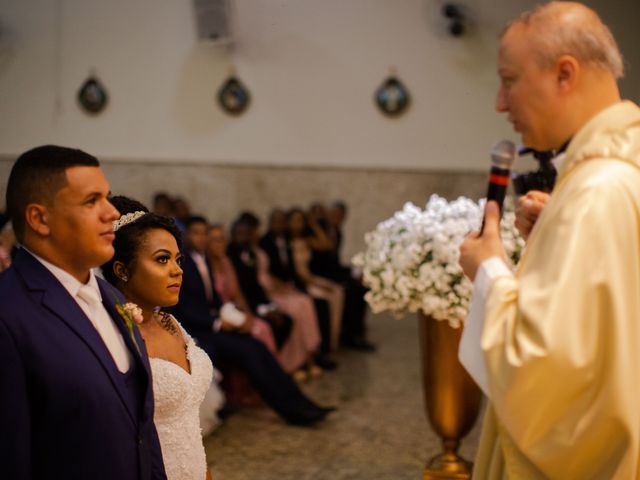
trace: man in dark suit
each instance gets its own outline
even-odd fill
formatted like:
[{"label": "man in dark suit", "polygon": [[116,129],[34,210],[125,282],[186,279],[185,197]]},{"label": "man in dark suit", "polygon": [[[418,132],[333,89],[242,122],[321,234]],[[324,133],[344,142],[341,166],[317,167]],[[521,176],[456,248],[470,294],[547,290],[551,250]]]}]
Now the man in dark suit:
[{"label": "man in dark suit", "polygon": [[350,267],[341,264],[341,252],[343,240],[342,228],[347,214],[347,205],[341,201],[337,201],[332,204],[327,213],[327,232],[333,243],[333,249],[329,257],[330,270],[329,277],[342,284],[345,289],[345,317],[343,321],[343,328],[341,334],[341,343],[345,347],[367,352],[374,352],[377,348],[366,339],[366,304],[364,298],[367,291],[359,278],[353,278]]},{"label": "man in dark suit", "polygon": [[157,435],[153,422],[153,402],[149,364],[143,341],[136,329],[130,335],[124,320],[116,311],[115,303],[123,300],[119,293],[92,273],[91,268],[101,265],[113,255],[113,222],[120,215],[107,199],[109,186],[96,158],[79,150],[45,145],[28,151],[18,158],[12,169],[7,188],[7,206],[17,238],[22,245],[11,268],[0,276],[0,474],[3,479],[22,480],[31,478],[129,480],[166,479]]},{"label": "man in dark suit", "polygon": [[[307,293],[304,283],[298,276],[295,269],[290,239],[288,237],[288,221],[287,214],[283,209],[275,208],[269,216],[268,229],[266,233],[259,241],[258,245],[266,254],[269,260],[269,273],[279,281],[292,285],[303,293]],[[316,357],[316,363],[325,370],[332,370],[337,367],[337,363],[329,358],[331,330],[330,323],[330,311],[328,302],[324,299],[312,297],[322,338],[321,351]],[[257,235],[259,223],[254,223],[254,228]]]},{"label": "man in dark suit", "polygon": [[269,259],[269,267],[271,275],[283,282],[293,282],[301,291],[305,291],[304,284],[297,279],[294,266],[290,242],[287,237],[288,222],[286,212],[277,208],[270,213],[267,233],[259,240],[259,245],[267,255]]},{"label": "man in dark suit", "polygon": [[231,238],[227,250],[227,255],[232,264],[236,274],[239,287],[252,313],[266,321],[271,328],[278,347],[280,349],[289,337],[292,327],[292,319],[287,315],[271,300],[259,281],[259,261],[254,245],[254,229],[251,222],[239,217],[231,226]]},{"label": "man in dark suit", "polygon": [[187,248],[183,260],[183,280],[179,303],[173,310],[176,317],[190,334],[198,340],[199,346],[209,354],[214,365],[218,367],[222,364],[238,367],[247,373],[250,382],[267,404],[287,421],[294,424],[309,425],[321,420],[333,409],[320,407],[304,396],[288,374],[284,372],[273,356],[262,343],[224,322],[219,316],[221,301],[213,286],[215,281],[205,256],[206,245],[207,223],[203,217],[193,217],[187,221],[185,241]]}]

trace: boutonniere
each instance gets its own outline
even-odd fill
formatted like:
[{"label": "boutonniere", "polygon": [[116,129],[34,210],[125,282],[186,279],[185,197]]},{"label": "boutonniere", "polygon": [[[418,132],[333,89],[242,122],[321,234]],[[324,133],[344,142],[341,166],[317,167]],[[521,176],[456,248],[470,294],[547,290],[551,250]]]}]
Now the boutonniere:
[{"label": "boutonniere", "polygon": [[134,332],[134,328],[138,329],[143,320],[142,310],[134,303],[129,302],[124,304],[116,302],[115,307],[118,313],[124,320],[132,340],[139,354],[141,355],[141,351],[137,342]]}]

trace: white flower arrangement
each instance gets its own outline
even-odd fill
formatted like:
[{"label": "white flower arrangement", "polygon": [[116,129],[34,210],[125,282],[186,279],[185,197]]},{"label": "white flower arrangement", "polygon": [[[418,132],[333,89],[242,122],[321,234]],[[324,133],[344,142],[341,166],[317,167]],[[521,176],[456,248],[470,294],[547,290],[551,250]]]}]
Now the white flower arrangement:
[{"label": "white flower arrangement", "polygon": [[[465,277],[458,263],[460,245],[470,231],[479,229],[482,221],[485,199],[476,202],[463,196],[451,202],[437,195],[432,195],[424,210],[411,203],[405,204],[403,209],[379,224],[375,230],[365,235],[366,251],[355,256],[352,263],[363,270],[363,282],[369,289],[365,298],[374,313],[388,310],[400,316],[409,312],[420,311],[438,320],[446,320],[456,329],[467,316],[473,284]],[[516,264],[525,243],[514,226],[515,214],[507,203],[501,222],[501,231],[504,247],[511,260]]]}]

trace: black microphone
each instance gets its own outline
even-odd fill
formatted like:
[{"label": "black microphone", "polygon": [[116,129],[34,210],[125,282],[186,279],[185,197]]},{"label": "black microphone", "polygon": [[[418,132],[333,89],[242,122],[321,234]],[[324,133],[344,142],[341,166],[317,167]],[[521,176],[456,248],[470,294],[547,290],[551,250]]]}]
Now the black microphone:
[{"label": "black microphone", "polygon": [[[502,140],[492,147],[491,154],[492,166],[490,171],[487,195],[487,202],[493,200],[497,202],[501,213],[509,182],[511,167],[517,155],[516,147],[513,142],[506,140]],[[482,234],[484,227],[484,217],[480,232]]]}]

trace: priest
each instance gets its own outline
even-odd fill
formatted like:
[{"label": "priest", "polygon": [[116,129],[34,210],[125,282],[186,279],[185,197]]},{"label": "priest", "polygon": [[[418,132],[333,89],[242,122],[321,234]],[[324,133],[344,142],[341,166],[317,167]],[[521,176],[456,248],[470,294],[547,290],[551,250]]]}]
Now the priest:
[{"label": "priest", "polygon": [[484,233],[473,232],[461,245],[459,261],[466,275],[474,281],[473,300],[460,347],[460,360],[489,398],[473,479],[640,479],[640,109],[634,103],[621,100],[616,80],[623,75],[623,61],[612,34],[592,9],[573,2],[550,2],[525,13],[508,25],[501,37],[499,55],[500,85],[496,101],[497,111],[505,113],[525,145],[537,150],[557,150],[558,175],[555,188],[532,228],[521,260],[514,273],[507,265],[499,233],[499,210],[495,202],[487,202]]}]

